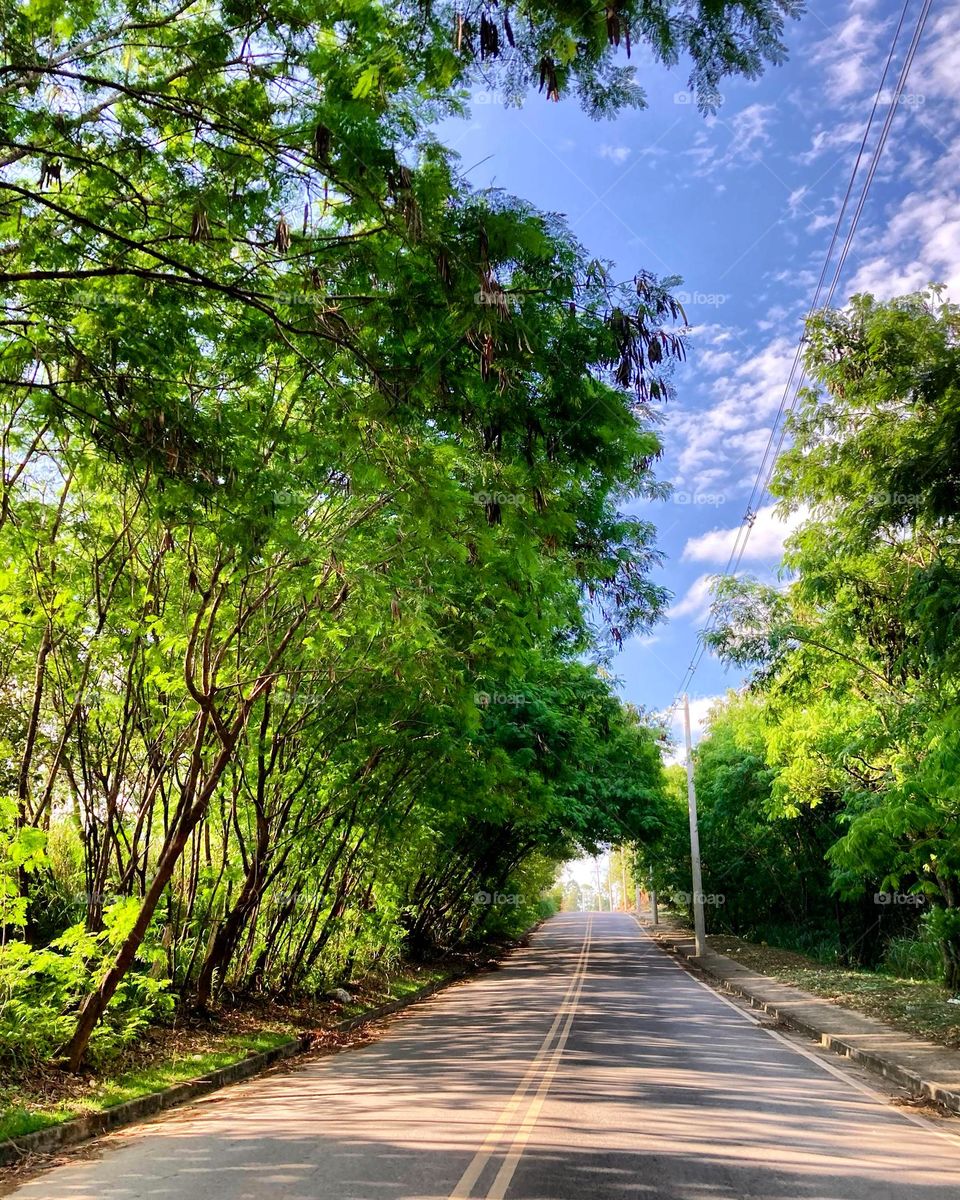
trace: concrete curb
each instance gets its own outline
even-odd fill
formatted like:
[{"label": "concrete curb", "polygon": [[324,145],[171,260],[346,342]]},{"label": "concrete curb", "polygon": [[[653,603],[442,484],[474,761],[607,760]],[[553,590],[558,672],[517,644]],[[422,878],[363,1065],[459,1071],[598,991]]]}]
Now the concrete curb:
[{"label": "concrete curb", "polygon": [[[192,1080],[113,1106],[102,1111],[85,1115],[0,1143],[0,1167],[14,1165],[33,1154],[48,1154],[143,1120],[172,1108],[181,1106],[231,1084],[252,1078],[278,1063],[310,1052],[310,1035],[302,1035],[278,1047],[256,1054]],[[333,1028],[336,1032],[347,1032],[411,1006],[471,973],[470,968],[462,968],[407,995],[337,1023]]]},{"label": "concrete curb", "polygon": [[[884,1034],[911,1047],[903,1054],[885,1053],[857,1044],[856,1035],[850,1036],[826,1030],[821,1022],[805,1018],[787,1003],[761,995],[762,984],[769,984],[772,992],[787,987],[711,950],[702,958],[697,957],[686,931],[657,929],[645,923],[643,927],[661,947],[672,949],[692,967],[720,985],[722,989],[747,1001],[751,1006],[768,1014],[786,1026],[915,1094],[925,1097],[960,1114],[960,1084],[938,1082],[925,1071],[914,1069],[903,1058],[960,1058],[958,1052],[915,1039],[861,1014],[854,1014],[865,1030],[860,1036],[879,1040]],[[813,995],[791,988],[813,1011],[822,1006],[844,1015],[849,1024],[850,1012]],[[762,982],[759,988],[736,978],[726,964]],[[945,1072],[956,1077],[958,1072],[954,1069]]]}]

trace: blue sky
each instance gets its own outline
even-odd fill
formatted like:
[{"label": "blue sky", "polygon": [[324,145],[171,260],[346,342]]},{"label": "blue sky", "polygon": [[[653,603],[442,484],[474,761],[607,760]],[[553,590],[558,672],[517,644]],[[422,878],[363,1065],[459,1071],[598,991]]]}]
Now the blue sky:
[{"label": "blue sky", "polygon": [[[556,105],[532,96],[523,109],[504,109],[497,96],[478,90],[472,96],[471,119],[444,130],[476,186],[496,185],[567,217],[574,232],[593,255],[614,260],[623,279],[643,268],[684,277],[680,293],[692,328],[690,360],[675,377],[679,396],[665,408],[663,476],[675,485],[674,499],[650,507],[667,560],[658,579],[676,595],[669,619],[651,637],[628,642],[616,663],[625,698],[657,710],[671,703],[708,610],[708,578],[725,566],[786,381],[903,1],[865,0],[839,4],[817,2],[787,30],[790,60],[753,82],[729,81],[718,115],[705,119],[691,102],[683,66],[669,72],[636,47],[633,57],[649,106],[605,122],[592,122],[570,101]],[[943,280],[953,298],[960,298],[960,6],[936,0],[837,294],[838,302],[863,289],[885,297]],[[785,529],[766,506],[758,514],[742,569],[768,579],[776,574]],[[706,656],[690,689],[696,723],[714,698],[739,679]],[[898,69],[921,1],[913,0],[895,65]]]}]

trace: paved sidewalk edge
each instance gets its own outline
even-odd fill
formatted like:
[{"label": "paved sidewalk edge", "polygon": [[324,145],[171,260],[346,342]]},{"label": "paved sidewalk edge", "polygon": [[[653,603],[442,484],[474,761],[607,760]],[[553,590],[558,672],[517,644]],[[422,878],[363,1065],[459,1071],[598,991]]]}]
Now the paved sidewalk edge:
[{"label": "paved sidewalk edge", "polygon": [[[248,1057],[192,1080],[36,1131],[15,1139],[0,1141],[0,1167],[15,1165],[31,1154],[49,1154],[61,1148],[69,1147],[182,1105],[232,1084],[255,1077],[279,1062],[310,1052],[311,1038],[306,1033],[278,1047]],[[428,997],[437,991],[473,973],[472,968],[463,968],[412,993],[337,1023],[333,1028],[339,1032],[349,1032],[370,1022],[395,1013]]]},{"label": "paved sidewalk edge", "polygon": [[[668,947],[676,951],[689,964],[720,985],[722,989],[740,997],[789,1027],[809,1037],[824,1047],[865,1067],[912,1092],[926,1097],[960,1114],[960,1090],[930,1080],[886,1055],[865,1049],[842,1037],[824,1030],[792,1012],[789,1007],[767,1000],[739,982],[726,976],[721,969],[698,957],[693,948],[681,944],[691,936],[684,931],[656,928],[645,922],[641,927],[663,948]],[[818,1000],[825,1004],[830,1002],[809,993],[810,1000]],[[710,951],[711,957],[722,958],[717,952]],[[778,981],[771,978],[770,983],[778,986]],[[734,959],[730,959],[736,966],[743,966]],[[751,973],[761,975],[751,968]]]}]

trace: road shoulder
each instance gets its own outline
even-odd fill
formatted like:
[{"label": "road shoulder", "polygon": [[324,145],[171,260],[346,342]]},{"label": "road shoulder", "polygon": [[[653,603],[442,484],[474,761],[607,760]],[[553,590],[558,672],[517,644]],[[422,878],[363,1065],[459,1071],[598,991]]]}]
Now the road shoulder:
[{"label": "road shoulder", "polygon": [[960,1052],[910,1036],[874,1019],[855,1012],[761,974],[709,948],[703,956],[697,957],[692,933],[681,928],[640,921],[642,927],[661,946],[715,985],[774,1017],[777,1021],[911,1092],[960,1114]]}]

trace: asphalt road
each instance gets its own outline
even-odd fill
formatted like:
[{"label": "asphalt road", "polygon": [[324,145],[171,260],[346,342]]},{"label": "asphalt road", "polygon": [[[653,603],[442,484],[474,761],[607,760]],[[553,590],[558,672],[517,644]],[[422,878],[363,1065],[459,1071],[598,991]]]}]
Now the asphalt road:
[{"label": "asphalt road", "polygon": [[696,980],[653,944],[628,914],[569,915],[554,918],[499,971],[449,989],[398,1018],[380,1041],[236,1087],[151,1125],[108,1139],[85,1158],[39,1176],[16,1191],[17,1200],[506,1200],[956,1200],[960,1197],[960,1119],[939,1126],[893,1106],[839,1060],[823,1062],[797,1042],[770,1032]]}]

